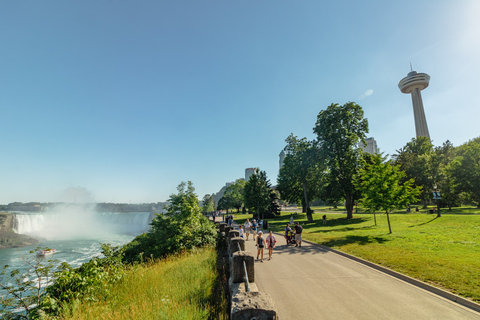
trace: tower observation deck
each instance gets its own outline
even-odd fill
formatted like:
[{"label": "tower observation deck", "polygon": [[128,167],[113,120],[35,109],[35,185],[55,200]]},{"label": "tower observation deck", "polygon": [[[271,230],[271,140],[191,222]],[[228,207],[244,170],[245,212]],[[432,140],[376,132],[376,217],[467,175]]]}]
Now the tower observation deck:
[{"label": "tower observation deck", "polygon": [[410,71],[407,76],[400,81],[398,85],[402,93],[411,94],[414,114],[416,134],[417,137],[424,136],[430,138],[427,124],[421,96],[421,91],[429,86],[430,76],[424,73],[418,73],[415,71]]}]

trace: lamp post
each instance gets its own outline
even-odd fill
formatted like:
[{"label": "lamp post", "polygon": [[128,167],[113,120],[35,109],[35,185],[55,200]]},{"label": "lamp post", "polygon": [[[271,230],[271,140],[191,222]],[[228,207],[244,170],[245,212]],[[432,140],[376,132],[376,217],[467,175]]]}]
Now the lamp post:
[{"label": "lamp post", "polygon": [[440,203],[441,197],[440,192],[441,191],[437,190],[437,186],[436,184],[434,185],[433,198],[435,200],[437,200],[437,217],[441,217],[440,207]]}]

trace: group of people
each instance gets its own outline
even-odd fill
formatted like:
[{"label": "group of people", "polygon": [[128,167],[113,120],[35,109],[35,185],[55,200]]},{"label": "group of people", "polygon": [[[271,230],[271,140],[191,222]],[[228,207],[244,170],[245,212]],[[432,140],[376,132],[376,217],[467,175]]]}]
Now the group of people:
[{"label": "group of people", "polygon": [[289,245],[293,238],[295,243],[295,247],[299,246],[300,247],[301,247],[302,241],[302,237],[303,227],[297,222],[296,221],[293,231],[289,224],[291,223],[287,223],[285,230],[285,237],[287,246]]},{"label": "group of people", "polygon": [[[269,231],[268,235],[264,238],[263,231],[259,230],[257,234],[257,230],[260,228],[255,218],[250,222],[248,218],[244,224],[239,226],[239,233],[240,237],[245,238],[247,242],[251,233],[257,247],[257,260],[263,262],[264,258],[264,248],[268,248],[268,260],[272,260],[273,250],[275,247],[277,241],[272,231]],[[301,247],[302,241],[302,236],[303,228],[297,221],[294,227],[295,233],[290,227],[290,223],[287,223],[285,230],[285,238],[287,241],[287,246],[294,235],[295,245]]]}]

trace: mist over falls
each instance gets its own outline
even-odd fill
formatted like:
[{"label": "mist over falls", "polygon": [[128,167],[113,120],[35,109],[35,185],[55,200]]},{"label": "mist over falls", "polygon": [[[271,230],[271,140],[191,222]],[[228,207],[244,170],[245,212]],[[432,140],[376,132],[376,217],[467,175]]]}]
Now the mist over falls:
[{"label": "mist over falls", "polygon": [[27,213],[15,214],[14,221],[14,228],[15,232],[45,239],[50,240],[92,239],[101,238],[109,234],[138,234],[147,230],[154,214],[147,212],[131,212],[127,213],[107,212],[95,212],[95,205],[81,204],[62,204],[40,213]]}]

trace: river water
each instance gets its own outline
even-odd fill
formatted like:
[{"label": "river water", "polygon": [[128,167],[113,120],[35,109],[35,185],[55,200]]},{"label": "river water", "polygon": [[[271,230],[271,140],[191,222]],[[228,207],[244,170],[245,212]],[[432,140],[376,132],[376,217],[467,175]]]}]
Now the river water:
[{"label": "river water", "polygon": [[[27,234],[40,240],[37,245],[19,248],[0,249],[0,266],[9,265],[9,270],[19,269],[23,272],[29,272],[24,260],[27,257],[34,258],[36,254],[29,254],[29,251],[33,250],[38,246],[56,249],[56,253],[48,257],[48,259],[55,259],[60,262],[67,262],[73,267],[77,267],[94,257],[102,255],[100,243],[109,243],[114,246],[122,245],[131,241],[135,236],[148,230],[153,215],[149,213],[99,213],[86,206],[60,206],[48,212],[34,213],[16,213],[14,221],[14,230],[18,233]],[[0,291],[0,297],[6,294]]]}]

